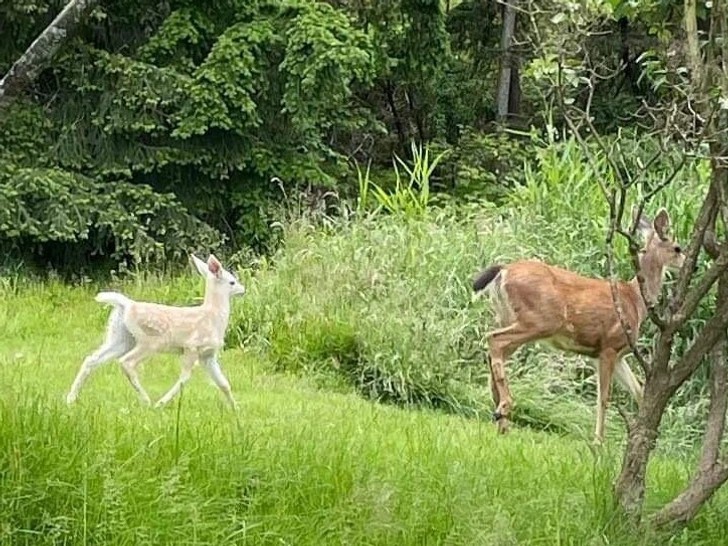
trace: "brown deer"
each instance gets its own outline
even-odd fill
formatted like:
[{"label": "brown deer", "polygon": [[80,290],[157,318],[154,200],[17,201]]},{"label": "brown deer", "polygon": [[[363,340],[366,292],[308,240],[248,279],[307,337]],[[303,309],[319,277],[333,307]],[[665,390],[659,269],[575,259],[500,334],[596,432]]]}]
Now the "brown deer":
[{"label": "brown deer", "polygon": [[[487,288],[495,309],[498,328],[487,335],[490,356],[491,390],[496,407],[493,416],[501,433],[507,432],[509,414],[513,403],[503,364],[521,345],[534,342],[546,342],[563,351],[598,359],[595,443],[603,442],[606,411],[613,374],[639,404],[642,398],[642,387],[623,358],[632,348],[616,308],[609,280],[591,278],[535,260],[525,260],[503,265],[493,265],[481,273],[472,284],[476,293]],[[636,225],[646,244],[640,254],[640,272],[644,286],[644,300],[637,276],[628,282],[616,281],[616,292],[623,320],[628,326],[633,344],[647,312],[647,306],[656,302],[661,291],[666,269],[681,268],[685,258],[681,248],[668,234],[670,222],[667,211],[661,208],[652,223],[642,215]]]}]

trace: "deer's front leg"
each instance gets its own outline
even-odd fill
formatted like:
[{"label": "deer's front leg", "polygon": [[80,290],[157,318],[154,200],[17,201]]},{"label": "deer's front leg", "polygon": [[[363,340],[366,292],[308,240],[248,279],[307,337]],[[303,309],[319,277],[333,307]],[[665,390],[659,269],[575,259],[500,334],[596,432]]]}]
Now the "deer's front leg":
[{"label": "deer's front leg", "polygon": [[191,377],[192,371],[197,360],[197,354],[193,352],[189,351],[183,354],[182,361],[182,366],[180,376],[178,380],[160,400],[156,403],[155,407],[159,408],[165,405],[175,396]]},{"label": "deer's front leg", "polygon": [[233,395],[232,396],[231,387],[229,382],[222,371],[221,367],[216,355],[212,355],[205,359],[205,368],[216,385],[226,397],[227,401],[232,409],[237,409],[238,407]]}]

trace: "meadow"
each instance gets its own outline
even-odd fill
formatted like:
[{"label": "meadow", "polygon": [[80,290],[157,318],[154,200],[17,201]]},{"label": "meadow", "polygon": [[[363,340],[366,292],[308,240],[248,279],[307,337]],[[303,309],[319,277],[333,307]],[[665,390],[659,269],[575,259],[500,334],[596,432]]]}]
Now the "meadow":
[{"label": "meadow", "polygon": [[[105,365],[91,376],[76,405],[67,408],[64,397],[82,359],[100,343],[108,310],[92,300],[97,290],[115,288],[135,298],[174,304],[193,304],[202,297],[202,280],[191,272],[173,275],[138,271],[119,279],[66,281],[29,279],[20,272],[3,277],[0,286],[0,544],[644,544],[720,544],[728,530],[726,493],[720,492],[689,527],[670,537],[633,533],[614,511],[609,490],[620,461],[624,432],[618,414],[610,409],[607,444],[597,451],[590,445],[594,415],[594,380],[588,362],[535,347],[520,350],[508,367],[516,404],[513,431],[500,437],[489,419],[492,412],[482,338],[491,321],[487,302],[471,298],[471,276],[486,264],[525,256],[545,258],[588,274],[603,274],[603,236],[598,191],[588,184],[595,173],[575,168],[567,153],[545,156],[527,185],[514,193],[507,207],[435,208],[413,215],[355,215],[349,218],[294,218],[285,227],[285,245],[273,256],[238,269],[249,292],[236,302],[222,363],[241,409],[229,412],[218,392],[198,369],[176,402],[161,411],[142,406],[116,364]],[[697,389],[666,415],[662,440],[649,468],[647,511],[669,500],[688,479],[705,406]],[[678,236],[689,226],[700,177],[692,173],[659,198],[677,217]],[[179,364],[174,357],[157,356],[142,365],[141,381],[155,399],[177,378]],[[614,403],[629,405],[627,395],[617,387]],[[628,260],[621,254],[619,271],[628,274]]]}]

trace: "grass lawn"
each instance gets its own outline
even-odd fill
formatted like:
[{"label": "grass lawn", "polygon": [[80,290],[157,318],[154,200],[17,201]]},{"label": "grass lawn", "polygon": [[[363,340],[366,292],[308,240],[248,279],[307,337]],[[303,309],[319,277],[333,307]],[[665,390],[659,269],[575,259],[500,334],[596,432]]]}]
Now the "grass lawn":
[{"label": "grass lawn", "polygon": [[[408,410],[369,402],[352,393],[325,391],[308,378],[275,374],[259,352],[230,347],[221,359],[240,405],[237,415],[227,409],[220,394],[199,369],[179,398],[163,411],[142,407],[115,362],[100,368],[88,381],[76,406],[67,407],[64,398],[83,357],[100,343],[108,310],[92,300],[96,287],[71,287],[51,283],[4,289],[0,317],[0,544],[652,544],[657,537],[630,535],[611,510],[609,488],[619,457],[619,446],[609,445],[597,457],[584,440],[522,429],[500,438],[488,422],[423,410]],[[671,540],[677,544],[720,544],[728,526],[726,496],[721,493],[690,528]],[[688,461],[661,457],[651,464],[649,504],[659,503],[678,490],[688,473]],[[124,290],[132,296],[174,303],[192,302],[202,285],[192,276],[170,284],[128,285]],[[141,369],[142,383],[156,399],[176,380],[179,365],[173,357],[158,356],[146,362]]]}]

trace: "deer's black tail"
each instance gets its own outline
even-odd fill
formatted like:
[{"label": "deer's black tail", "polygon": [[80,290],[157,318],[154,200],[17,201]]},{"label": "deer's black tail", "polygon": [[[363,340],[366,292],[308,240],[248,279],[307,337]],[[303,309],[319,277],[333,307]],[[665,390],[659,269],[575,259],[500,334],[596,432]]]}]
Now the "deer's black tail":
[{"label": "deer's black tail", "polygon": [[493,281],[503,268],[502,265],[497,264],[491,266],[486,269],[475,278],[473,282],[473,288],[474,292],[478,292],[484,289]]}]

